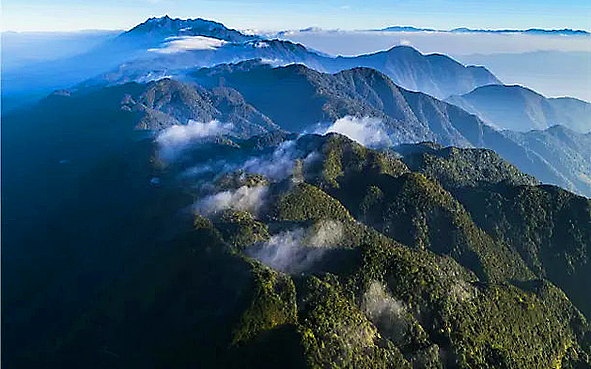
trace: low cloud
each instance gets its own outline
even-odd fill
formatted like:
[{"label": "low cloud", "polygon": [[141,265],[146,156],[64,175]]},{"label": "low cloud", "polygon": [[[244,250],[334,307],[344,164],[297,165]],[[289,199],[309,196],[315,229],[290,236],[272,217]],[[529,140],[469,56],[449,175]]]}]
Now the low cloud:
[{"label": "low cloud", "polygon": [[307,229],[301,228],[280,233],[271,237],[269,241],[252,246],[245,251],[247,255],[254,258],[275,269],[291,274],[299,274],[305,272],[321,261],[327,251],[338,246],[343,240],[343,226],[340,222],[334,221],[322,221]]},{"label": "low cloud", "polygon": [[160,132],[156,139],[160,149],[159,153],[161,158],[167,160],[171,161],[176,159],[180,153],[188,148],[197,141],[210,137],[218,136],[230,133],[233,127],[232,124],[219,122],[215,120],[207,123],[203,123],[190,120],[187,125],[174,125]]},{"label": "low cloud", "polygon": [[337,246],[342,242],[344,233],[343,225],[341,222],[332,220],[325,220],[327,221],[322,221],[314,225],[309,240],[310,245],[317,247],[333,247]]},{"label": "low cloud", "polygon": [[271,155],[259,157],[254,157],[246,161],[241,168],[243,170],[250,173],[262,174],[274,180],[281,180],[292,174],[295,160],[297,159],[298,153],[295,147],[295,141],[285,141],[278,146]]},{"label": "low cloud", "polygon": [[257,186],[253,187],[243,186],[235,190],[226,190],[203,198],[194,205],[195,211],[204,216],[210,216],[225,210],[247,211],[252,213],[257,214],[263,205],[268,189],[266,186]]},{"label": "low cloud", "polygon": [[378,328],[380,332],[397,344],[404,344],[409,342],[409,336],[410,316],[406,310],[404,303],[397,300],[388,294],[384,286],[379,281],[373,281],[363,296],[362,308],[368,319],[374,323]]},{"label": "low cloud", "polygon": [[347,116],[337,120],[327,128],[316,132],[316,133],[325,134],[333,132],[342,134],[360,143],[365,146],[374,148],[377,147],[385,147],[392,146],[392,142],[381,120],[377,118],[367,117],[358,118],[358,117]]},{"label": "low cloud", "polygon": [[180,52],[195,50],[212,50],[220,47],[227,43],[226,41],[202,36],[181,36],[179,37],[174,37],[168,38],[161,48],[150,49],[149,51],[165,54],[179,53]]}]

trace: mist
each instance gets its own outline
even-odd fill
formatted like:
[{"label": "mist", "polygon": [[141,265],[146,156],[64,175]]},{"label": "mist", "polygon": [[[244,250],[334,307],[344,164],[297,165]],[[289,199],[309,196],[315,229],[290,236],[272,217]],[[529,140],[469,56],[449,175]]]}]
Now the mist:
[{"label": "mist", "polygon": [[424,53],[441,53],[457,55],[512,53],[521,53],[538,51],[587,52],[591,51],[591,36],[535,35],[528,34],[460,33],[438,32],[403,32],[381,31],[358,31],[320,30],[316,29],[309,31],[291,31],[277,35],[281,38],[301,43],[318,51],[332,55],[352,56],[386,50],[397,45],[412,46]]},{"label": "mist", "polygon": [[294,230],[285,231],[272,236],[269,241],[252,246],[246,249],[245,254],[254,258],[275,269],[291,274],[300,274],[309,270],[319,263],[328,251],[337,247],[343,240],[343,225],[339,222],[330,220],[328,221],[322,221],[308,228],[298,228]]},{"label": "mist", "polygon": [[295,148],[295,141],[285,141],[278,146],[273,152],[272,154],[259,157],[253,157],[249,159],[242,165],[240,169],[249,172],[264,175],[274,180],[280,180],[285,178],[292,173],[294,165],[294,161],[298,156],[297,150]]},{"label": "mist", "polygon": [[253,187],[243,186],[235,190],[226,190],[203,198],[194,205],[194,209],[200,214],[204,216],[211,216],[225,210],[246,211],[256,215],[265,202],[265,197],[269,188],[265,186],[257,186]]},{"label": "mist", "polygon": [[216,120],[204,123],[191,120],[187,125],[174,125],[160,132],[156,138],[156,141],[159,147],[159,156],[166,161],[173,161],[179,157],[183,152],[197,142],[206,138],[221,136],[231,132],[233,125],[229,123],[222,123]]},{"label": "mist", "polygon": [[537,51],[524,53],[505,53],[486,55],[487,54],[454,55],[457,60],[465,64],[484,65],[502,81],[506,84],[517,84],[526,86],[548,97],[559,97],[570,96],[591,102],[591,62],[591,51],[574,51],[570,52],[564,51]]},{"label": "mist", "polygon": [[380,331],[395,343],[401,345],[409,343],[410,339],[410,317],[403,302],[399,301],[388,294],[384,285],[377,281],[373,281],[363,296],[362,305],[362,309],[370,321],[376,325]]},{"label": "mist", "polygon": [[2,66],[3,72],[16,67],[22,67],[29,64],[69,57],[85,52],[100,44],[117,36],[122,31],[99,30],[94,31],[64,32],[2,32],[1,36],[2,50]]},{"label": "mist", "polygon": [[323,135],[329,133],[340,133],[356,141],[365,146],[372,148],[380,148],[392,146],[392,143],[381,119],[372,117],[360,117],[347,116],[337,120],[331,125],[325,128],[318,129],[315,133]]}]

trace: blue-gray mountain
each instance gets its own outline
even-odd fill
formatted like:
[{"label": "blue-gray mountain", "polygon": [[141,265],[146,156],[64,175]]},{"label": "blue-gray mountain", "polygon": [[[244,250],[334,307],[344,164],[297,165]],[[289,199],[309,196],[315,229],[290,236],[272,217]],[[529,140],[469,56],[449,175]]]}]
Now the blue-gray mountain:
[{"label": "blue-gray mountain", "polygon": [[177,18],[173,19],[166,15],[159,18],[151,18],[129,30],[123,33],[120,37],[122,38],[137,37],[141,40],[146,40],[146,37],[157,45],[169,37],[196,36],[203,36],[231,42],[243,42],[259,38],[251,35],[246,35],[236,30],[227,28],[223,24],[216,22],[200,18],[194,19],[181,19]]},{"label": "blue-gray mountain", "polygon": [[491,148],[525,172],[534,176],[543,182],[557,185],[591,197],[591,156],[587,155],[590,136],[559,127],[545,131],[523,133],[511,131],[498,131],[483,123],[480,119],[453,105],[443,102],[425,94],[408,91],[394,84],[388,76],[370,68],[357,68],[332,74],[322,73],[299,64],[274,68],[257,60],[252,60],[235,64],[223,64],[215,67],[187,71],[184,82],[166,79],[151,83],[143,94],[126,97],[122,107],[140,114],[136,123],[137,128],[160,130],[175,124],[187,124],[189,120],[207,122],[213,119],[233,123],[234,135],[241,137],[275,131],[300,132],[314,131],[320,126],[348,116],[379,118],[392,144],[432,141],[447,145]]},{"label": "blue-gray mountain", "polygon": [[477,88],[469,93],[461,96],[451,96],[446,101],[456,105],[471,113],[478,115],[484,122],[494,127],[522,132],[533,130],[543,130],[556,125],[560,125],[581,133],[591,132],[591,104],[584,101],[572,98],[547,98],[530,89],[520,86],[490,85]]},{"label": "blue-gray mountain", "polygon": [[[152,18],[115,38],[77,56],[50,62],[28,64],[13,70],[3,77],[3,97],[14,95],[25,97],[50,92],[55,89],[66,88],[89,79],[84,85],[110,84],[134,81],[147,81],[167,76],[182,77],[187,69],[197,66],[207,67],[222,63],[237,62],[248,59],[259,58],[275,65],[301,63],[320,71],[334,72],[358,66],[365,66],[375,68],[387,74],[398,84],[408,89],[427,93],[440,98],[466,93],[479,86],[501,82],[483,67],[467,67],[444,55],[423,55],[409,47],[395,47],[388,51],[351,58],[336,58],[314,52],[301,45],[286,41],[264,39],[258,36],[246,35],[216,22],[200,19],[173,19],[166,17]],[[171,42],[192,37],[201,37],[221,41],[216,47],[189,49],[183,52],[163,53],[157,51]]]},{"label": "blue-gray mountain", "polygon": [[477,29],[464,27],[456,28],[449,30],[441,30],[430,28],[424,28],[409,26],[390,26],[385,28],[377,30],[375,31],[405,32],[419,32],[423,31],[428,32],[437,32],[460,33],[500,33],[498,34],[514,33],[548,35],[570,35],[589,36],[590,32],[583,30],[571,29],[567,28],[561,29],[542,29],[538,28],[522,29]]},{"label": "blue-gray mountain", "polygon": [[591,156],[586,154],[590,136],[565,129],[566,135],[553,134],[560,128],[537,133],[522,133],[523,137],[544,136],[552,137],[552,146],[526,144],[520,133],[509,131],[498,131],[485,124],[479,119],[463,110],[425,94],[408,91],[395,85],[386,75],[375,70],[366,68],[355,68],[332,75],[318,72],[300,65],[277,68],[272,68],[255,61],[198,70],[191,75],[195,81],[210,88],[222,83],[241,92],[247,101],[285,130],[300,132],[320,122],[330,122],[348,115],[377,117],[382,120],[393,143],[417,142],[429,140],[448,145],[491,148],[525,172],[546,183],[554,184],[591,197],[591,184],[587,180],[591,166]]}]

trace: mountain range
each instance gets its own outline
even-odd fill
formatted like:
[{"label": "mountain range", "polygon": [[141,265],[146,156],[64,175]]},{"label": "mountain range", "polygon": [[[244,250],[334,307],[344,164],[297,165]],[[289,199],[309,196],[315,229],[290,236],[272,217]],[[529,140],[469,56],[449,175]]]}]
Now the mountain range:
[{"label": "mountain range", "polygon": [[[203,165],[212,158],[225,161],[226,167],[206,190],[202,200],[219,210],[198,216],[178,235],[153,245],[142,238],[142,245],[127,262],[126,269],[72,322],[55,326],[48,339],[29,344],[30,352],[12,351],[24,365],[54,367],[142,367],[152,364],[175,367],[198,365],[202,367],[256,367],[283,364],[295,368],[332,366],[377,367],[544,367],[559,363],[564,366],[584,367],[590,364],[591,328],[576,306],[588,313],[585,285],[591,214],[590,201],[551,186],[539,186],[534,178],[527,176],[489,150],[448,148],[430,144],[400,146],[402,157],[368,149],[339,134],[303,136],[294,141],[284,138],[259,147],[242,140],[195,143],[191,149],[199,152],[185,165]],[[171,197],[164,195],[178,184],[169,167],[160,188],[148,200],[148,209],[160,203],[160,217],[170,211]],[[258,174],[287,156],[285,176],[274,177]],[[253,162],[259,163],[251,172],[233,171],[234,164]],[[126,225],[118,231],[120,237],[137,230]],[[71,257],[80,258],[88,251],[75,248]],[[119,240],[100,253],[108,253],[120,244]],[[238,195],[257,198],[258,202],[246,201]],[[216,203],[229,195],[231,200]],[[144,334],[147,325],[153,334]]]},{"label": "mountain range", "polygon": [[351,58],[325,56],[298,44],[248,35],[204,19],[152,18],[81,56],[32,67],[32,72],[52,74],[78,63],[89,63],[59,80],[70,84],[21,109],[2,112],[2,362],[8,368],[284,367],[305,368],[343,367],[362,368],[591,368],[590,284],[591,206],[591,135],[588,128],[588,104],[574,99],[549,99],[521,86],[505,86],[483,67],[467,67],[444,55],[424,55],[409,46]]},{"label": "mountain range", "polygon": [[532,130],[543,130],[555,125],[560,125],[581,133],[587,133],[591,131],[591,104],[584,101],[572,98],[547,98],[530,89],[521,86],[490,85],[477,88],[469,93],[459,96],[452,96],[445,100],[456,105],[471,113],[478,115],[486,123],[497,128],[526,132]]},{"label": "mountain range", "polygon": [[334,72],[358,66],[373,67],[387,74],[398,84],[406,88],[427,93],[440,98],[466,93],[479,86],[500,82],[484,67],[466,67],[445,55],[423,55],[409,47],[395,47],[388,51],[365,55],[355,58],[337,58],[321,54],[289,41],[273,40],[244,34],[226,27],[219,23],[200,19],[173,19],[166,17],[152,18],[84,53],[73,57],[23,66],[10,71],[3,79],[3,97],[34,90],[38,93],[71,86],[84,81],[88,84],[121,83],[133,81],[143,81],[166,76],[182,77],[186,70],[198,66],[206,67],[248,59],[261,59],[274,65],[301,63],[320,71]]},{"label": "mountain range", "polygon": [[[590,136],[563,128],[567,135],[552,135],[561,128],[538,134],[552,136],[552,149],[548,146],[526,145],[518,132],[498,131],[486,125],[483,121],[461,109],[425,94],[408,91],[395,85],[386,75],[369,68],[357,68],[332,75],[320,73],[300,65],[272,68],[254,60],[234,65],[221,65],[215,68],[198,70],[191,75],[196,82],[210,88],[220,84],[240,91],[247,100],[281,127],[289,131],[301,131],[320,123],[330,122],[348,115],[374,117],[380,119],[392,143],[397,144],[409,142],[433,141],[448,145],[491,148],[524,171],[547,183],[556,184],[589,196],[591,188],[586,180],[590,173],[590,158],[577,149],[587,144]],[[534,136],[534,132],[525,132],[524,137]],[[558,162],[557,157],[570,158]],[[519,107],[515,107],[515,112],[519,112]],[[560,155],[553,154],[553,149]]]},{"label": "mountain range", "polygon": [[464,27],[455,28],[450,30],[444,30],[428,28],[424,28],[409,26],[391,26],[374,31],[403,32],[437,32],[460,33],[487,33],[510,34],[516,33],[523,34],[530,34],[537,35],[535,34],[548,35],[565,35],[590,36],[589,32],[585,30],[579,30],[566,28],[562,29],[542,29],[538,28],[522,29],[476,29]]}]

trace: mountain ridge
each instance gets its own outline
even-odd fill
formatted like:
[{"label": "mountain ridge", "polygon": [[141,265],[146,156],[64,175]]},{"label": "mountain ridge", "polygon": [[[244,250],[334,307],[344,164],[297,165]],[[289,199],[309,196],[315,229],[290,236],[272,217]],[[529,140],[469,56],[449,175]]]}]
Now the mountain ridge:
[{"label": "mountain ridge", "polygon": [[[518,253],[481,223],[495,207],[483,210],[467,196],[461,196],[447,189],[453,183],[428,175],[428,166],[409,170],[403,159],[364,147],[339,134],[302,136],[294,142],[294,161],[303,160],[302,166],[295,165],[293,174],[273,180],[254,172],[231,173],[211,185],[214,194],[267,188],[269,196],[260,212],[230,207],[214,213],[195,214],[193,227],[163,243],[154,256],[113,283],[92,309],[54,336],[59,342],[22,358],[32,365],[43,362],[52,367],[72,367],[81,363],[91,367],[120,364],[129,368],[153,363],[181,367],[196,363],[208,367],[259,367],[289,359],[289,365],[299,368],[324,366],[389,367],[409,368],[426,364],[437,367],[496,367],[508,365],[526,369],[556,364],[584,367],[590,363],[591,327],[569,297],[551,282],[532,272],[522,259],[531,252]],[[474,166],[473,189],[495,199],[498,194],[487,185],[507,185],[508,192],[546,191],[485,150],[443,148],[434,155],[453,165],[443,169],[452,179],[456,170],[473,164],[468,158],[477,157],[499,169],[500,176],[487,184],[476,179],[486,175],[486,166]],[[567,222],[591,219],[590,211],[549,216],[553,226],[558,216]],[[510,204],[528,209],[529,198],[516,197]],[[146,324],[160,334],[144,335],[139,328]],[[553,245],[559,244],[545,234],[545,226],[539,236]],[[572,194],[559,194],[558,199],[569,204]],[[577,249],[564,248],[566,254],[576,259]],[[572,205],[591,209],[588,199]],[[262,153],[238,148],[257,158]],[[282,262],[281,252],[287,252],[289,263]],[[97,341],[107,348],[96,350]],[[221,298],[210,298],[222,290]],[[383,212],[384,218],[372,217]]]},{"label": "mountain ridge", "polygon": [[[467,67],[446,56],[438,55],[424,55],[413,49],[396,47],[384,52],[362,55],[357,58],[341,58],[324,55],[292,42],[244,34],[236,30],[230,29],[220,23],[199,18],[186,20],[166,17],[152,18],[82,54],[61,60],[30,65],[16,69],[3,78],[3,95],[19,93],[34,86],[41,91],[50,92],[55,89],[68,88],[76,84],[114,84],[135,81],[140,82],[166,76],[182,77],[186,70],[196,66],[209,67],[218,64],[258,58],[275,65],[302,63],[319,71],[336,72],[358,66],[372,67],[386,73],[398,84],[408,89],[424,92],[440,98],[466,93],[481,85],[500,82],[489,70],[479,67]],[[190,42],[192,37],[205,37],[220,41],[204,47]]]},{"label": "mountain ridge", "polygon": [[[496,78],[485,69],[469,68],[443,55],[426,55],[405,46],[357,59],[327,58],[291,42],[250,38],[219,23],[196,19],[187,21],[165,17],[149,19],[103,50],[105,59],[92,60],[93,53],[72,60],[79,62],[122,61],[132,51],[137,57],[94,79],[51,94],[32,106],[2,114],[2,353],[5,367],[12,368],[261,368],[485,368],[591,368],[591,249],[591,199],[569,191],[591,194],[591,132],[582,134],[559,124],[525,132],[493,129],[476,115],[431,95],[400,86],[397,82],[441,96]],[[185,37],[219,37],[216,42],[185,52],[163,50]],[[551,99],[566,111],[578,102]]]},{"label": "mountain ridge", "polygon": [[479,87],[468,93],[460,96],[451,96],[445,100],[457,105],[469,112],[477,115],[489,124],[498,128],[524,132],[534,129],[546,129],[559,124],[581,133],[588,133],[591,129],[591,104],[581,100],[567,97],[561,98],[547,98],[531,89],[518,85],[488,85]]},{"label": "mountain ridge", "polygon": [[170,18],[167,14],[166,16],[149,18],[144,22],[137,25],[121,34],[122,37],[145,35],[160,37],[197,36],[202,36],[215,38],[231,42],[242,42],[257,39],[258,36],[246,35],[234,29],[229,29],[221,23],[201,18],[188,19],[174,18]]},{"label": "mountain ridge", "polygon": [[[39,254],[32,265],[27,257],[10,265],[25,277],[32,268],[43,271],[3,294],[3,303],[15,319],[7,323],[8,365],[59,367],[133,367],[159,363],[179,368],[197,363],[206,367],[256,367],[288,360],[295,367],[337,366],[410,368],[425,362],[437,367],[496,367],[510,364],[523,369],[560,363],[564,366],[589,363],[589,326],[581,311],[589,311],[574,287],[585,279],[589,200],[536,183],[489,150],[440,148],[435,144],[414,145],[408,152],[430,152],[424,160],[411,161],[410,154],[371,150],[337,133],[291,137],[273,132],[249,139],[214,137],[193,141],[179,162],[162,160],[163,149],[149,131],[135,129],[138,119],[131,101],[172,116],[188,116],[192,106],[182,96],[211,97],[209,86],[196,87],[166,80],[141,84],[134,83],[49,96],[40,110],[8,117],[21,123],[8,126],[36,133],[48,132],[50,140],[20,160],[36,163],[37,167],[18,167],[30,177],[47,172],[45,181],[31,181],[38,186],[53,184],[46,195],[55,200],[67,196],[73,183],[61,173],[76,165],[84,167],[89,176],[71,199],[72,214],[49,217],[56,226],[31,232],[28,211],[17,195],[32,197],[12,180],[3,192],[20,211],[30,242],[5,245],[4,255]],[[296,95],[295,82],[310,81],[334,109],[363,95],[366,109],[391,110],[397,100],[420,122],[430,109],[454,120],[461,116],[473,131],[461,130],[472,140],[485,140],[491,132],[476,117],[427,95],[403,90],[377,70],[359,68],[328,76],[299,65],[278,68],[262,67],[258,78],[274,72],[284,78],[267,80],[275,92]],[[61,296],[51,304],[63,319],[49,319],[54,312],[18,301],[45,301],[38,280]],[[503,241],[514,229],[511,216],[518,209],[532,216],[521,232],[526,243]],[[576,272],[566,278],[547,267],[555,248],[562,250],[557,260]],[[225,76],[224,88],[233,89],[233,80],[223,73],[249,73],[245,67],[220,67],[215,77]],[[84,218],[75,205],[93,203],[93,212]],[[10,139],[3,152],[19,153],[17,140]],[[93,279],[77,278],[102,272],[103,280],[98,288]],[[237,90],[247,103],[259,108],[246,91]],[[544,242],[539,253],[529,245],[537,238]],[[544,227],[537,230],[532,219],[543,215]],[[107,225],[96,223],[103,215],[112,220]],[[217,109],[214,98],[202,110]],[[27,326],[26,314],[34,314],[33,326]],[[139,135],[145,148],[136,152]],[[143,334],[146,325],[158,334]],[[504,215],[487,221],[497,210]],[[21,119],[33,113],[28,125]],[[93,170],[97,156],[101,170]],[[106,265],[120,266],[105,272]],[[223,298],[211,298],[222,290]],[[72,163],[59,163],[66,156]],[[133,207],[120,211],[132,201]]]},{"label": "mountain ridge", "polygon": [[412,26],[390,26],[385,28],[373,30],[372,31],[410,32],[432,32],[455,33],[491,33],[495,34],[520,33],[524,34],[565,35],[569,35],[586,36],[591,35],[589,31],[577,29],[564,28],[562,29],[544,29],[540,28],[518,29],[477,29],[465,27],[459,27],[448,30],[416,27]]},{"label": "mountain ridge", "polygon": [[[591,194],[591,188],[579,178],[579,173],[587,173],[588,160],[578,155],[575,160],[572,153],[564,154],[571,159],[556,163],[556,157],[548,150],[533,149],[531,145],[523,145],[520,140],[509,132],[498,131],[486,125],[477,117],[455,106],[422,93],[409,91],[397,86],[384,73],[363,67],[353,69],[331,75],[318,72],[301,65],[278,68],[273,68],[254,62],[196,70],[192,75],[197,83],[210,87],[216,86],[221,82],[242,92],[245,98],[284,129],[291,131],[320,122],[333,121],[347,115],[376,117],[382,120],[394,144],[407,142],[434,141],[447,145],[482,147],[493,149],[521,169],[547,183],[555,184],[587,195]],[[573,134],[571,138],[584,144],[586,135]],[[306,96],[306,100],[294,99],[293,91],[300,91],[297,96]],[[554,148],[559,149],[559,141],[555,141]]]}]

